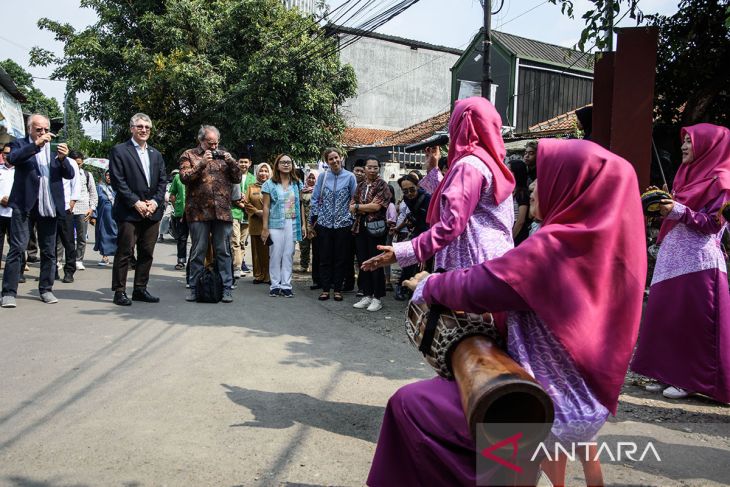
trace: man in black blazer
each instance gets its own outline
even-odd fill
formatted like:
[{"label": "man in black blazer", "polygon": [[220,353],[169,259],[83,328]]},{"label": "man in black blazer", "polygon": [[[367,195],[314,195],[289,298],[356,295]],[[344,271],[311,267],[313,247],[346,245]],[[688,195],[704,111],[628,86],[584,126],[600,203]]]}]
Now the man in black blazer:
[{"label": "man in black blazer", "polygon": [[6,308],[15,308],[18,283],[23,263],[23,257],[28,245],[29,237],[29,219],[34,219],[37,223],[38,240],[41,256],[39,284],[40,299],[50,305],[58,301],[52,291],[56,267],[56,237],[57,219],[65,215],[65,204],[63,179],[73,179],[75,172],[67,156],[68,150],[66,144],[59,144],[57,154],[53,155],[50,150],[50,141],[54,135],[50,131],[50,123],[47,117],[39,114],[32,114],[28,120],[28,137],[11,142],[11,152],[8,162],[15,167],[15,176],[8,203],[12,210],[10,233],[10,246],[3,278],[1,307]]},{"label": "man in black blazer", "polygon": [[130,120],[131,139],[112,148],[109,158],[109,165],[111,184],[116,193],[113,214],[118,226],[117,251],[114,260],[112,275],[112,289],[114,293],[114,304],[128,306],[132,304],[126,293],[126,280],[131,257],[136,245],[137,253],[132,300],[154,303],[159,302],[159,298],[150,294],[147,289],[155,245],[164,208],[164,201],[167,179],[164,161],[161,154],[147,144],[152,126],[151,120],[146,114],[137,113]]}]

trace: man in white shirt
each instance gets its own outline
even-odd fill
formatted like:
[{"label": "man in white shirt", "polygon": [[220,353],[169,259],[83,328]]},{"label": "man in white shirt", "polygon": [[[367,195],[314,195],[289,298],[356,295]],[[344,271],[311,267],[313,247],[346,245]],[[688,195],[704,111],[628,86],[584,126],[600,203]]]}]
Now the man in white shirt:
[{"label": "man in white shirt", "polygon": [[88,228],[88,223],[97,207],[98,199],[95,180],[91,173],[83,169],[84,156],[81,152],[75,151],[71,151],[69,157],[76,162],[79,172],[78,177],[79,197],[73,209],[73,217],[76,241],[76,270],[85,270],[83,263],[86,245],[86,236]]},{"label": "man in white shirt", "polygon": [[10,237],[9,233],[12,213],[12,209],[9,205],[9,198],[13,183],[15,171],[13,167],[6,164],[6,157],[10,154],[11,148],[9,144],[5,144],[2,151],[2,155],[0,155],[0,268],[2,268],[2,262],[1,260],[4,248],[5,239]]},{"label": "man in white shirt", "polygon": [[[73,163],[71,165],[74,170],[74,175],[73,179],[63,179],[63,184],[65,203],[65,210],[61,215],[60,211],[57,221],[57,234],[56,255],[59,268],[61,264],[59,257],[63,250],[65,258],[63,268],[64,272],[63,283],[70,283],[74,282],[74,274],[76,270],[76,246],[74,234],[74,208],[76,203],[80,197],[80,185],[79,169],[77,164]],[[57,267],[56,276],[56,280],[60,279]]]}]

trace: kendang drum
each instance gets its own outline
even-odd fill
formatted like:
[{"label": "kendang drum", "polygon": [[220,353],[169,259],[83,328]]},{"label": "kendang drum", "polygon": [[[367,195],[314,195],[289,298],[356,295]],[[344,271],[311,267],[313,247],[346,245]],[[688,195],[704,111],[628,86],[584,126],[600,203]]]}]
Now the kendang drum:
[{"label": "kendang drum", "polygon": [[649,216],[657,216],[660,214],[661,200],[666,199],[672,199],[672,196],[668,193],[662,190],[656,189],[650,189],[642,194],[641,197],[642,206],[645,214]]},{"label": "kendang drum", "polygon": [[405,326],[407,334],[412,344],[421,351],[425,359],[441,377],[457,381],[462,405],[472,435],[490,436],[483,424],[511,423],[535,423],[530,434],[525,434],[520,442],[523,445],[536,444],[543,440],[549,432],[554,418],[553,404],[549,396],[533,377],[511,358],[503,349],[503,341],[492,319],[486,319],[480,315],[452,311],[437,305],[430,307],[410,302],[406,313]]}]

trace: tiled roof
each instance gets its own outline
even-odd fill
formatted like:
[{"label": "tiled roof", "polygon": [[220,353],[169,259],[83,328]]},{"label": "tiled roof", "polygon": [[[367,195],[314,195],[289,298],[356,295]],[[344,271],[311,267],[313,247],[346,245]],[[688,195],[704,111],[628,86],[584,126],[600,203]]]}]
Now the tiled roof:
[{"label": "tiled roof", "polygon": [[576,110],[584,107],[580,107],[568,112],[557,116],[529,127],[528,134],[553,135],[566,134],[573,133],[575,130],[577,119],[575,114]]},{"label": "tiled roof", "polygon": [[352,147],[369,146],[380,140],[393,134],[395,131],[353,127],[347,127],[342,136],[342,145],[345,147]]},{"label": "tiled roof", "polygon": [[374,145],[379,146],[395,146],[412,144],[423,140],[435,134],[435,132],[447,130],[450,115],[450,111],[447,111],[394,133],[376,142]]},{"label": "tiled roof", "polygon": [[579,51],[560,46],[518,36],[498,31],[492,31],[493,41],[497,42],[520,58],[525,58],[571,68],[577,70],[593,72],[593,55],[589,53],[583,53]]}]

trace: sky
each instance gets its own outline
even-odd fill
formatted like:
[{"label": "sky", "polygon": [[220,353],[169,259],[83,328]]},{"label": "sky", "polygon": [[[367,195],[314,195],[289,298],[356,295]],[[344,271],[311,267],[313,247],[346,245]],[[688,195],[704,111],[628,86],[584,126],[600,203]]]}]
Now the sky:
[{"label": "sky", "polygon": [[[49,32],[39,30],[36,24],[39,18],[44,17],[70,24],[80,30],[96,21],[94,10],[81,8],[79,0],[35,0],[30,4],[24,0],[3,0],[5,16],[0,31],[0,59],[11,58],[36,77],[35,86],[60,102],[64,97],[65,82],[42,79],[50,77],[52,67],[29,67],[29,52],[32,47],[39,46],[62,54],[62,44],[56,41]],[[408,10],[380,28],[377,32],[455,48],[465,48],[483,23],[482,7],[478,0],[421,0]],[[492,27],[497,30],[545,42],[571,47],[576,43],[584,26],[581,16],[592,5],[586,0],[574,0],[575,18],[571,19],[561,14],[559,6],[552,5],[548,0],[505,0],[501,11],[492,17]],[[671,15],[677,11],[678,0],[640,0],[639,5],[645,14],[656,13]],[[83,123],[86,133],[95,138],[100,138],[101,126],[93,121]],[[628,27],[634,25],[628,15],[618,26]],[[345,0],[329,0],[330,7],[334,9]],[[493,0],[493,10],[498,7],[502,0]],[[346,25],[356,26],[357,18]],[[87,97],[80,93],[79,100],[84,101]],[[374,5],[382,4],[384,0],[377,0]]]}]

